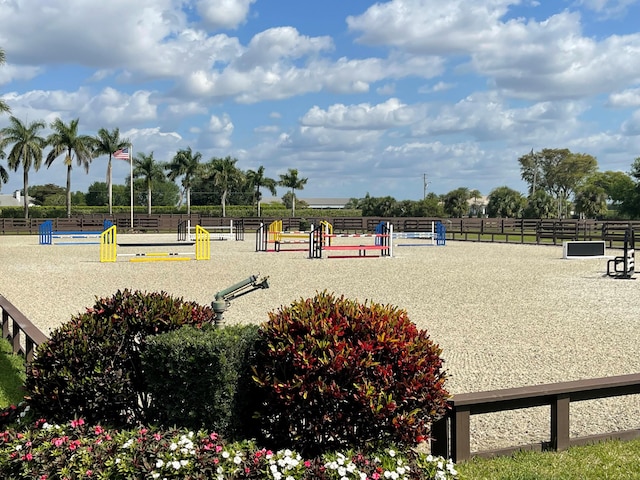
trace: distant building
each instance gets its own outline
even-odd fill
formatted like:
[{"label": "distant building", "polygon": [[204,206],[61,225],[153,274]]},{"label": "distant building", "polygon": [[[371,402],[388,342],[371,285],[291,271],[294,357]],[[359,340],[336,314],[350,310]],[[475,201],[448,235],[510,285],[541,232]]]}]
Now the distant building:
[{"label": "distant building", "polygon": [[[12,195],[4,194],[0,194],[0,207],[23,207],[23,199],[20,190],[16,190]],[[34,206],[32,197],[30,197],[28,202],[29,206]]]},{"label": "distant building", "polygon": [[[349,198],[296,198],[297,203],[298,202],[302,201],[309,205],[309,208],[326,209],[343,209],[350,200]],[[280,197],[264,197],[261,202],[262,206],[269,203],[283,203]]]},{"label": "distant building", "polygon": [[487,209],[489,198],[488,196],[482,196],[475,198],[470,198],[467,202],[470,210],[469,215],[472,217],[485,217]]}]

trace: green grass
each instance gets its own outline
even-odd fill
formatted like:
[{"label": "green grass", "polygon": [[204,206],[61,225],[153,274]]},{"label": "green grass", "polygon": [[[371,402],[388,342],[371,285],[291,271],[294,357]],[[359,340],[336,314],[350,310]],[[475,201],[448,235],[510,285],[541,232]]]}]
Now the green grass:
[{"label": "green grass", "polygon": [[575,447],[563,452],[520,452],[510,456],[487,459],[475,458],[468,462],[457,465],[461,480],[608,480],[623,480],[640,479],[640,440],[632,441],[609,441],[587,446]]},{"label": "green grass", "polygon": [[5,408],[13,404],[18,404],[22,399],[24,394],[23,387],[25,376],[25,366],[23,357],[17,355],[13,355],[11,345],[9,342],[3,339],[0,343],[0,408]]}]

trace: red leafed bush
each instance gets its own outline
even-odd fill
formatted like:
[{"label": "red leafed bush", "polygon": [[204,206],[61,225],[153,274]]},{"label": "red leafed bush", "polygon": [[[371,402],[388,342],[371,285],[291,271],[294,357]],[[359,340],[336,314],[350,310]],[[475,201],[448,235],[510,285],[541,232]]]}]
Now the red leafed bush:
[{"label": "red leafed bush", "polygon": [[411,445],[428,438],[431,422],[441,417],[446,411],[449,395],[445,388],[446,375],[442,369],[441,350],[429,337],[426,331],[418,329],[408,318],[406,311],[390,306],[351,300],[324,292],[309,299],[302,299],[269,315],[269,321],[261,326],[254,368],[254,378],[259,390],[255,396],[261,400],[257,410],[263,441],[277,448],[295,448],[312,454],[344,448],[355,448],[382,442]]},{"label": "red leafed bush", "polygon": [[175,330],[184,325],[199,327],[204,323],[213,322],[214,314],[211,308],[170,296],[166,292],[148,293],[125,289],[108,298],[97,299],[95,305],[56,329],[49,340],[38,347],[36,358],[28,365],[25,385],[31,405],[49,419],[63,420],[75,417],[82,417],[92,422],[103,422],[114,425],[136,424],[144,421],[149,401],[147,397],[140,356],[145,347],[147,336]]}]

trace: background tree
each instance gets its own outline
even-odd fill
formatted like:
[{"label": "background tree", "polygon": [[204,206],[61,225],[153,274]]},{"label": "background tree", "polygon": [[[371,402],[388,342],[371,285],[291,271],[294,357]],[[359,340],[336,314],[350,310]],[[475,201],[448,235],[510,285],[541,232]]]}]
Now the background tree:
[{"label": "background tree", "polygon": [[478,199],[482,197],[482,195],[480,191],[476,189],[469,191],[469,195],[470,199],[473,199],[473,202],[470,214],[472,215],[470,216],[478,216],[479,212],[478,211]]},{"label": "background tree", "polygon": [[260,189],[262,187],[267,188],[274,196],[278,193],[276,188],[277,184],[276,180],[265,176],[265,170],[264,166],[260,166],[256,171],[252,170],[248,170],[245,175],[250,188],[255,189],[253,196],[253,201],[257,206],[257,215],[259,218],[261,214],[260,207],[262,196]]},{"label": "background tree", "polygon": [[[10,107],[7,105],[5,101],[0,98],[0,113],[10,113]],[[6,61],[5,51],[1,48],[0,49],[0,66],[4,65]]]},{"label": "background tree", "polygon": [[606,204],[607,195],[605,189],[593,183],[589,183],[578,190],[575,196],[575,209],[581,218],[601,218],[605,216],[607,212],[607,202]]},{"label": "background tree", "polygon": [[487,207],[487,212],[490,217],[499,217],[516,218],[521,217],[526,203],[525,197],[519,192],[506,186],[499,187],[491,191]]},{"label": "background tree", "polygon": [[468,202],[470,198],[470,193],[468,188],[464,187],[460,187],[445,194],[443,203],[445,213],[453,217],[460,218],[468,214],[469,210],[470,210]]},{"label": "background tree", "polygon": [[583,184],[586,178],[597,170],[597,160],[589,154],[573,153],[566,149],[544,149],[540,152],[532,153],[519,158],[519,162],[521,166],[521,177],[530,184],[530,194],[540,188],[551,194],[556,201],[558,219],[567,215],[567,205],[572,193]]},{"label": "background tree", "polygon": [[553,197],[543,189],[537,189],[534,194],[530,195],[527,201],[523,214],[524,218],[549,218],[553,216],[556,210],[556,203]]},{"label": "background tree", "polygon": [[44,185],[35,185],[30,188],[30,195],[36,204],[41,205],[64,205],[65,203],[66,193],[64,188],[54,184],[49,183]]},{"label": "background tree", "polygon": [[191,190],[195,178],[202,170],[200,163],[203,155],[199,152],[192,152],[191,147],[186,148],[178,151],[171,161],[167,164],[166,168],[168,171],[168,177],[171,181],[175,181],[178,177],[182,177],[182,184],[185,193],[187,205],[187,214],[190,214],[191,200]]},{"label": "background tree", "polygon": [[152,200],[152,192],[153,182],[157,180],[163,180],[165,177],[164,170],[164,166],[155,161],[152,151],[149,155],[138,151],[134,160],[133,179],[130,180],[132,181],[137,178],[142,178],[144,185],[144,191],[146,192],[147,214],[151,214]]},{"label": "background tree", "polygon": [[229,192],[232,188],[237,187],[244,181],[244,174],[236,166],[237,159],[228,156],[222,159],[218,158],[212,158],[208,164],[209,170],[209,176],[213,182],[214,186],[221,192],[222,217],[226,217],[226,209],[227,199]]},{"label": "background tree", "polygon": [[[8,171],[3,167],[5,166],[0,165],[0,190],[3,183],[7,183],[9,178]],[[9,113],[10,109],[6,102],[0,98],[0,113]],[[0,66],[4,65],[6,60],[4,50],[0,47]],[[6,159],[6,155],[2,148],[0,148],[0,160]],[[1,137],[0,140],[1,143]]]},{"label": "background tree", "polygon": [[104,128],[100,128],[95,139],[93,155],[95,157],[106,155],[108,156],[107,175],[107,201],[109,209],[109,215],[112,215],[113,196],[112,177],[112,157],[115,152],[124,148],[131,147],[131,143],[129,139],[125,138],[120,138],[119,128],[115,128],[110,131]]},{"label": "background tree", "polygon": [[23,124],[20,120],[13,116],[9,119],[10,125],[0,130],[0,151],[9,145],[13,145],[8,155],[8,165],[11,170],[16,171],[21,165],[23,170],[23,195],[24,217],[26,220],[29,216],[28,174],[32,167],[36,172],[40,168],[43,158],[43,150],[46,146],[46,139],[40,135],[40,131],[45,128],[45,123],[41,120],[35,121],[28,124]]},{"label": "background tree", "polygon": [[64,154],[64,164],[67,170],[66,175],[66,203],[67,217],[71,217],[71,175],[74,155],[78,166],[84,167],[86,173],[88,173],[95,141],[93,137],[86,135],[78,135],[78,128],[79,118],[70,121],[69,124],[65,124],[60,118],[56,118],[50,125],[53,131],[47,138],[47,144],[52,147],[47,156],[45,163],[48,169],[55,159]]},{"label": "background tree", "polygon": [[[9,176],[8,172],[4,167],[3,165],[0,165],[0,190],[3,183],[5,184],[8,182]],[[6,155],[2,149],[0,147],[0,160],[4,160],[6,157]]]},{"label": "background tree", "polygon": [[292,196],[292,217],[295,216],[295,205],[296,201],[295,190],[302,190],[306,184],[309,178],[299,178],[297,169],[288,169],[288,172],[285,174],[280,174],[280,180],[278,184],[286,188],[290,189]]}]

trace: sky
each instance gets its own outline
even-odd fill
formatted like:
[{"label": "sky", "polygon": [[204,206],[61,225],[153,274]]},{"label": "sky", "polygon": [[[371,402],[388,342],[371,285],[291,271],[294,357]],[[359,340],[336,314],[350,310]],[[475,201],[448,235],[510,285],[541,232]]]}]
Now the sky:
[{"label": "sky", "polygon": [[[202,153],[203,161],[231,156],[242,171],[264,166],[266,176],[276,179],[293,167],[307,182],[298,198],[353,198],[391,196],[399,200],[419,200],[427,193],[444,194],[461,186],[487,194],[504,185],[526,194],[527,186],[521,179],[518,158],[534,149],[565,148],[596,157],[600,171],[629,171],[640,147],[640,0],[394,0],[377,2],[359,0],[106,0],[0,0],[0,47],[5,51],[6,63],[0,67],[0,96],[22,122],[79,119],[80,134],[95,135],[100,128],[118,128],[138,152],[151,153],[158,162],[170,161],[177,150],[189,147]],[[85,191],[94,182],[106,182],[107,157],[94,158],[88,173],[74,165],[71,189]],[[29,175],[29,185],[67,184],[63,157]],[[8,194],[23,187],[21,170],[11,173],[0,193]],[[126,161],[114,161],[113,183],[124,184],[130,169]],[[8,125],[8,115],[0,115],[0,128]]]}]

